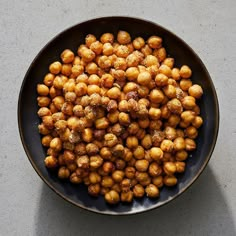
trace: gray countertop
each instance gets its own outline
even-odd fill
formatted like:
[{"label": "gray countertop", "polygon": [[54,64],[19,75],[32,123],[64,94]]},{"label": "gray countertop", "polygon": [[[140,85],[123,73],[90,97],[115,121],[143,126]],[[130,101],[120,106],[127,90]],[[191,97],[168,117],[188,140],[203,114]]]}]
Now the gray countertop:
[{"label": "gray countertop", "polygon": [[[199,1],[138,1],[128,0],[112,1],[108,0],[80,1],[61,1],[43,0],[39,1],[25,0],[1,0],[0,7],[0,70],[1,74],[0,113],[1,128],[0,143],[1,149],[0,158],[0,235],[58,235],[186,235],[236,235],[236,186],[235,182],[236,164],[236,57],[236,0],[217,1],[213,0]],[[142,214],[132,216],[120,217],[105,216],[91,213],[76,207],[66,202],[50,190],[37,175],[30,164],[23,149],[18,132],[17,121],[17,103],[18,95],[23,78],[31,62],[41,48],[54,36],[68,27],[79,22],[96,17],[116,15],[136,16],[154,21],[171,30],[181,37],[196,51],[207,67],[215,85],[220,103],[220,130],[216,146],[208,167],[192,187],[177,199],[164,207]]]}]

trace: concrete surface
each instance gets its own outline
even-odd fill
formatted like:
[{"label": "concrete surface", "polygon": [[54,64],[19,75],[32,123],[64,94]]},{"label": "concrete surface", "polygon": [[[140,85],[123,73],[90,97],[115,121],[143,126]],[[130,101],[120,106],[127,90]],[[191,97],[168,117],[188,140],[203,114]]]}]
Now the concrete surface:
[{"label": "concrete surface", "polygon": [[[219,235],[232,236],[236,235],[236,186],[235,182],[236,160],[236,127],[235,123],[236,117],[236,53],[236,0],[216,1],[211,0],[203,1],[148,1],[128,0],[112,1],[108,0],[80,1],[73,0],[63,1],[43,0],[39,1],[27,0],[0,0],[0,90],[0,110],[1,131],[0,140],[0,236],[23,235],[21,236],[34,235],[103,235]],[[173,31],[191,45],[204,62],[212,77],[217,90],[220,104],[221,115],[220,132],[215,150],[208,167],[194,185],[184,194],[176,200],[168,205],[153,211],[135,216],[121,217],[102,216],[82,210],[71,205],[63,200],[51,191],[41,180],[34,171],[26,157],[19,138],[17,123],[17,100],[22,80],[30,63],[42,47],[54,36],[61,31],[74,24],[94,17],[111,15],[121,15],[136,16],[154,21]]]}]

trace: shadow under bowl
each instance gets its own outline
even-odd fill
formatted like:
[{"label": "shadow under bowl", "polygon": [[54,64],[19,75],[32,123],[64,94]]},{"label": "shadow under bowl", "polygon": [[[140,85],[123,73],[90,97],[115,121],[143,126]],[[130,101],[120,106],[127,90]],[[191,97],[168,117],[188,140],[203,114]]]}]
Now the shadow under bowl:
[{"label": "shadow under bowl", "polygon": [[[219,124],[219,107],[216,92],[212,81],[208,72],[203,63],[194,51],[181,39],[171,32],[155,23],[141,19],[126,17],[104,17],[87,21],[76,25],[64,31],[51,40],[38,54],[31,64],[27,72],[23,81],[19,96],[18,107],[18,122],[21,139],[26,153],[31,163],[35,170],[42,179],[49,187],[66,200],[82,208],[98,213],[116,215],[125,215],[139,213],[159,207],[171,201],[184,192],[188,187],[192,185],[202,172],[206,166],[211,156],[217,139]],[[44,76],[48,71],[48,65],[59,58],[61,53],[64,49],[68,48],[76,52],[79,45],[84,43],[84,39],[87,34],[93,34],[99,38],[104,32],[110,32],[116,35],[119,30],[123,30],[128,31],[133,39],[138,36],[142,36],[145,39],[152,35],[157,35],[163,38],[163,44],[169,55],[175,59],[175,65],[179,67],[184,64],[189,65],[193,72],[192,81],[202,86],[204,94],[198,104],[201,109],[201,115],[204,120],[204,125],[200,128],[197,140],[197,149],[191,153],[191,157],[186,161],[186,171],[182,174],[178,176],[178,184],[171,188],[165,187],[161,189],[160,197],[156,199],[150,199],[146,197],[140,200],[135,200],[129,204],[120,203],[114,206],[109,205],[105,203],[103,196],[96,198],[90,196],[87,192],[87,188],[83,185],[74,185],[68,182],[59,180],[55,174],[47,170],[44,164],[45,150],[41,144],[41,138],[37,127],[40,122],[37,112],[38,112],[36,87],[38,83],[42,83]]]}]

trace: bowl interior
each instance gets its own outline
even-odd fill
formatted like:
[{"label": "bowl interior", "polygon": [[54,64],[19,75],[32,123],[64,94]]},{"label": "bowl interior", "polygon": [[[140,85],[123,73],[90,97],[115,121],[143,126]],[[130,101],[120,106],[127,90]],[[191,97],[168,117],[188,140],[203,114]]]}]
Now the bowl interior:
[{"label": "bowl interior", "polygon": [[[217,136],[219,123],[218,104],[215,90],[210,77],[205,67],[199,58],[189,46],[179,38],[170,32],[158,25],[144,20],[125,17],[107,17],[92,20],[82,23],[68,29],[57,36],[42,49],[32,63],[24,79],[19,97],[18,110],[18,118],[20,134],[25,150],[30,161],[33,166],[42,179],[56,192],[62,197],[80,207],[96,212],[107,214],[132,214],[148,210],[162,205],[170,201],[179,195],[189,187],[200,174],[209,160],[212,152],[214,148]],[[146,198],[139,200],[134,200],[132,204],[119,204],[115,206],[111,206],[106,204],[102,197],[95,198],[88,195],[86,186],[80,185],[73,185],[68,182],[63,182],[56,177],[55,173],[48,172],[44,165],[45,151],[41,144],[41,140],[37,127],[40,121],[37,115],[38,106],[36,100],[37,96],[36,91],[36,84],[42,83],[44,76],[48,71],[48,65],[59,58],[61,53],[66,47],[76,52],[79,45],[84,43],[84,39],[87,34],[91,33],[99,37],[102,33],[109,32],[116,34],[120,29],[128,31],[133,38],[141,36],[146,39],[152,35],[157,35],[162,37],[166,48],[169,55],[175,58],[175,63],[178,67],[184,64],[189,65],[193,72],[192,81],[201,85],[204,90],[204,94],[199,104],[204,121],[204,125],[200,128],[197,143],[198,147],[187,161],[186,173],[179,175],[179,183],[174,187],[170,188],[164,187],[161,191],[160,197],[153,200]]]}]

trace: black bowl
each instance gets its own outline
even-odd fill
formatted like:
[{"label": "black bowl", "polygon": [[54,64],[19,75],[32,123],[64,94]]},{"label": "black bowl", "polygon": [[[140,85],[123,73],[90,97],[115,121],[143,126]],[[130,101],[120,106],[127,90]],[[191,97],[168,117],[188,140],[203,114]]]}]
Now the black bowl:
[{"label": "black bowl", "polygon": [[[191,48],[181,39],[169,31],[154,23],[144,20],[126,17],[105,17],[87,21],[76,25],[62,32],[49,42],[38,54],[30,66],[23,81],[19,97],[18,108],[18,122],[21,139],[26,153],[32,165],[38,174],[49,187],[66,200],[82,208],[95,212],[105,214],[121,215],[132,214],[142,212],[159,207],[173,200],[187,189],[199,176],[208,163],[214,148],[217,138],[219,123],[219,110],[216,92],[210,76],[201,60]],[[199,104],[204,121],[204,125],[200,128],[199,135],[197,139],[197,148],[187,161],[187,165],[185,173],[179,176],[178,183],[175,187],[170,188],[164,187],[161,191],[160,197],[153,200],[146,197],[140,200],[135,200],[130,204],[119,204],[115,206],[111,206],[105,203],[103,197],[94,198],[88,195],[86,187],[82,185],[78,186],[73,185],[68,182],[63,182],[45,168],[44,161],[45,151],[41,144],[41,141],[37,126],[40,121],[37,115],[38,106],[36,100],[37,96],[36,89],[36,85],[42,82],[45,74],[47,73],[49,64],[58,59],[61,53],[66,47],[76,51],[79,44],[84,43],[84,39],[87,34],[91,33],[99,37],[102,33],[109,32],[116,34],[120,29],[128,31],[132,37],[141,36],[146,39],[152,35],[158,35],[162,37],[168,53],[176,59],[176,64],[178,67],[184,64],[189,65],[193,72],[192,80],[202,86],[204,90],[204,94]]]}]

